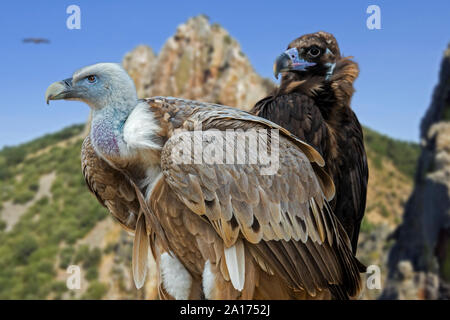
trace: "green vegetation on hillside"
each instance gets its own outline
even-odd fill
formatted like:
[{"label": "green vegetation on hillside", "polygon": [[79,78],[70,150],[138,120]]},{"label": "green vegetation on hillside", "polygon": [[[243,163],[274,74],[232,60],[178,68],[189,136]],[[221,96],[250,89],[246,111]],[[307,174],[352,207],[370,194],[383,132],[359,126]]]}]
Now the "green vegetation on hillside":
[{"label": "green vegetation on hillside", "polygon": [[85,124],[77,124],[63,129],[55,133],[47,134],[30,142],[22,144],[18,146],[11,147],[7,146],[0,150],[0,180],[11,176],[12,172],[11,173],[12,166],[16,166],[24,160],[26,156],[36,152],[54,144],[80,134],[84,128]]},{"label": "green vegetation on hillside", "polygon": [[420,148],[417,143],[402,141],[388,137],[388,136],[381,134],[369,128],[365,127],[364,130],[364,136],[366,148],[372,152],[372,159],[374,165],[381,169],[382,165],[382,159],[385,158],[389,159],[394,164],[396,168],[409,177],[413,178],[416,169],[416,165],[420,152]]},{"label": "green vegetation on hillside", "polygon": [[[22,197],[29,200],[30,196],[23,196],[30,192],[31,199],[39,187],[38,180],[42,175],[55,172],[56,176],[51,187],[51,197],[45,197],[34,203],[24,214],[10,232],[6,232],[4,226],[0,234],[0,299],[44,299],[51,295],[56,298],[60,298],[62,293],[67,290],[64,282],[56,280],[56,272],[59,267],[63,273],[69,263],[80,263],[83,267],[83,271],[90,271],[84,276],[92,280],[97,279],[97,267],[100,259],[98,250],[89,251],[84,248],[77,261],[72,261],[71,249],[75,254],[74,244],[88,233],[99,221],[107,216],[106,210],[100,206],[95,198],[89,193],[80,170],[80,151],[82,140],[79,139],[63,147],[53,146],[58,142],[79,134],[84,126],[73,126],[55,134],[48,135],[17,147],[4,148],[0,155],[10,165],[2,171],[9,173],[0,180],[0,204],[7,200],[22,202]],[[99,297],[104,291],[102,285],[97,283],[90,291],[92,296]],[[25,157],[29,154],[48,147],[48,151],[33,157]],[[16,192],[22,195],[18,199]]]}]

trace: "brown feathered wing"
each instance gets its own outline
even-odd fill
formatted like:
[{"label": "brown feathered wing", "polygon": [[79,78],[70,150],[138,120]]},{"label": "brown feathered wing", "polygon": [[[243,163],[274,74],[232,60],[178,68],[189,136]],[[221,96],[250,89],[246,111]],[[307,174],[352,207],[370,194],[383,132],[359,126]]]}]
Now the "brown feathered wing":
[{"label": "brown feathered wing", "polygon": [[107,208],[115,219],[119,222],[122,227],[129,231],[134,232],[139,211],[139,202],[136,195],[134,187],[130,184],[128,178],[121,172],[113,168],[104,160],[97,155],[91,143],[90,137],[86,136],[82,146],[81,156],[82,172],[89,189],[97,198],[101,205]]},{"label": "brown feathered wing", "polygon": [[[207,148],[207,143],[196,140],[180,139],[174,136],[166,143],[162,151],[161,164],[164,176],[160,184],[162,189],[166,183],[185,206],[205,220],[207,225],[213,228],[225,245],[223,255],[227,265],[227,272],[223,272],[225,278],[230,277],[236,289],[242,289],[243,261],[246,247],[264,271],[278,273],[293,289],[304,290],[313,296],[320,291],[338,286],[348,295],[353,296],[359,291],[360,281],[357,261],[351,253],[351,246],[346,233],[329,208],[327,201],[334,196],[334,184],[322,168],[323,159],[313,148],[294,137],[288,132],[272,123],[242,112],[221,110],[215,114],[213,110],[196,113],[193,117],[202,123],[204,132],[213,129],[220,131],[225,142],[225,129],[279,129],[281,135],[279,141],[279,171],[273,175],[261,175],[259,166],[255,164],[207,164],[214,162],[203,155],[203,164],[185,163],[172,150],[190,150],[192,143],[201,143],[203,148]],[[158,201],[157,208],[171,207],[172,203],[161,203],[161,198],[155,199],[152,194],[150,201]],[[194,229],[190,232],[201,238],[206,232]],[[223,152],[228,152],[224,143]],[[158,216],[165,214],[155,212]]]}]

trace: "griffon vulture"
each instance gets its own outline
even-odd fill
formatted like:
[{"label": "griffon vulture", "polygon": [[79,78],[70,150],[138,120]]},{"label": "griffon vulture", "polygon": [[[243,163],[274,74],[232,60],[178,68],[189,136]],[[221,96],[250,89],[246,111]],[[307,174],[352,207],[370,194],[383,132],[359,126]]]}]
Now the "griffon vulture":
[{"label": "griffon vulture", "polygon": [[[125,228],[135,232],[132,266],[135,283],[138,288],[143,285],[146,273],[148,252],[154,255],[160,277],[160,297],[168,299],[273,299],[328,298],[332,295],[344,298],[357,295],[361,285],[357,261],[351,251],[351,244],[343,228],[330,209],[327,201],[335,195],[333,182],[323,169],[324,160],[315,149],[272,122],[231,107],[174,98],[160,97],[138,100],[134,84],[126,72],[117,64],[101,63],[77,70],[71,78],[51,84],[46,92],[46,100],[81,100],[92,108],[91,130],[82,147],[82,169],[88,186],[98,199]],[[220,163],[216,154],[203,152],[202,161],[191,161],[197,147],[204,151],[212,145],[227,156],[234,153],[239,145],[231,142],[226,135],[239,129],[245,132],[253,129],[265,133],[266,142],[277,141],[279,146],[270,144],[270,151],[278,150],[278,170],[270,174],[262,173],[262,164],[249,161]],[[255,158],[256,150],[249,148],[248,158]],[[211,133],[217,140],[208,140]],[[217,144],[221,137],[225,144]]]},{"label": "griffon vulture", "polygon": [[273,94],[259,101],[250,112],[280,125],[302,140],[313,146],[324,158],[327,171],[332,178],[336,188],[336,196],[330,203],[333,211],[342,224],[351,240],[353,253],[356,253],[360,225],[365,211],[368,176],[368,169],[361,125],[349,105],[354,91],[353,84],[359,72],[357,64],[348,58],[341,57],[337,41],[332,34],[324,32],[316,33],[303,35],[289,44],[288,49],[277,58],[274,65],[274,74],[276,78],[282,73],[280,86]]}]

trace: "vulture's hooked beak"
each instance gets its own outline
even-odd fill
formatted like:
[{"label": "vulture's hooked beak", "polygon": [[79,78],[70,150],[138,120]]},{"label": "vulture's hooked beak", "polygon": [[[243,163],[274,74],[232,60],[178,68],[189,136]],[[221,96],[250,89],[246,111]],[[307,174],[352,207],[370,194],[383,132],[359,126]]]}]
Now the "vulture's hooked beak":
[{"label": "vulture's hooked beak", "polygon": [[49,104],[49,100],[58,100],[62,99],[71,98],[72,96],[72,78],[69,78],[64,80],[52,83],[47,89],[45,95],[45,99],[47,104]]},{"label": "vulture's hooked beak", "polygon": [[278,79],[278,75],[283,72],[292,71],[294,70],[299,71],[305,71],[308,67],[316,65],[316,63],[307,61],[301,58],[300,57],[297,48],[292,48],[287,50],[280,55],[278,57],[275,62],[273,66],[273,70],[275,78]]}]

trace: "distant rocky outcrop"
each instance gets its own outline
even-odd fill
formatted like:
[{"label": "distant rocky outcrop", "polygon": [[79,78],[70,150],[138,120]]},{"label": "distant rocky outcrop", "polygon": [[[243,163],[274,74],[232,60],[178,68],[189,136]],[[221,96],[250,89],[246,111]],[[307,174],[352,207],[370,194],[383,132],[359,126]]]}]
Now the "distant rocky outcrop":
[{"label": "distant rocky outcrop", "polygon": [[241,50],[239,43],[229,35],[227,31],[218,24],[210,24],[207,17],[202,15],[191,18],[178,27],[175,34],[167,40],[160,53],[156,56],[148,46],[140,45],[126,55],[123,61],[123,65],[135,82],[140,98],[160,95],[181,97],[185,98],[222,104],[241,108],[246,110],[251,108],[255,102],[268,94],[275,86],[270,80],[262,78],[254,70],[247,57]]},{"label": "distant rocky outcrop", "polygon": [[390,252],[389,259],[389,273],[387,285],[381,298],[388,299],[450,299],[450,293],[450,44],[444,54],[439,78],[439,82],[434,91],[432,102],[421,123],[421,155],[419,159],[415,179],[415,188],[406,206],[403,221],[394,234],[395,243]]},{"label": "distant rocky outcrop", "polygon": [[151,48],[145,45],[139,45],[130,52],[125,55],[123,59],[122,64],[124,68],[132,78],[135,83],[138,95],[141,99],[147,96],[151,82],[153,70],[157,58],[155,54]]}]

